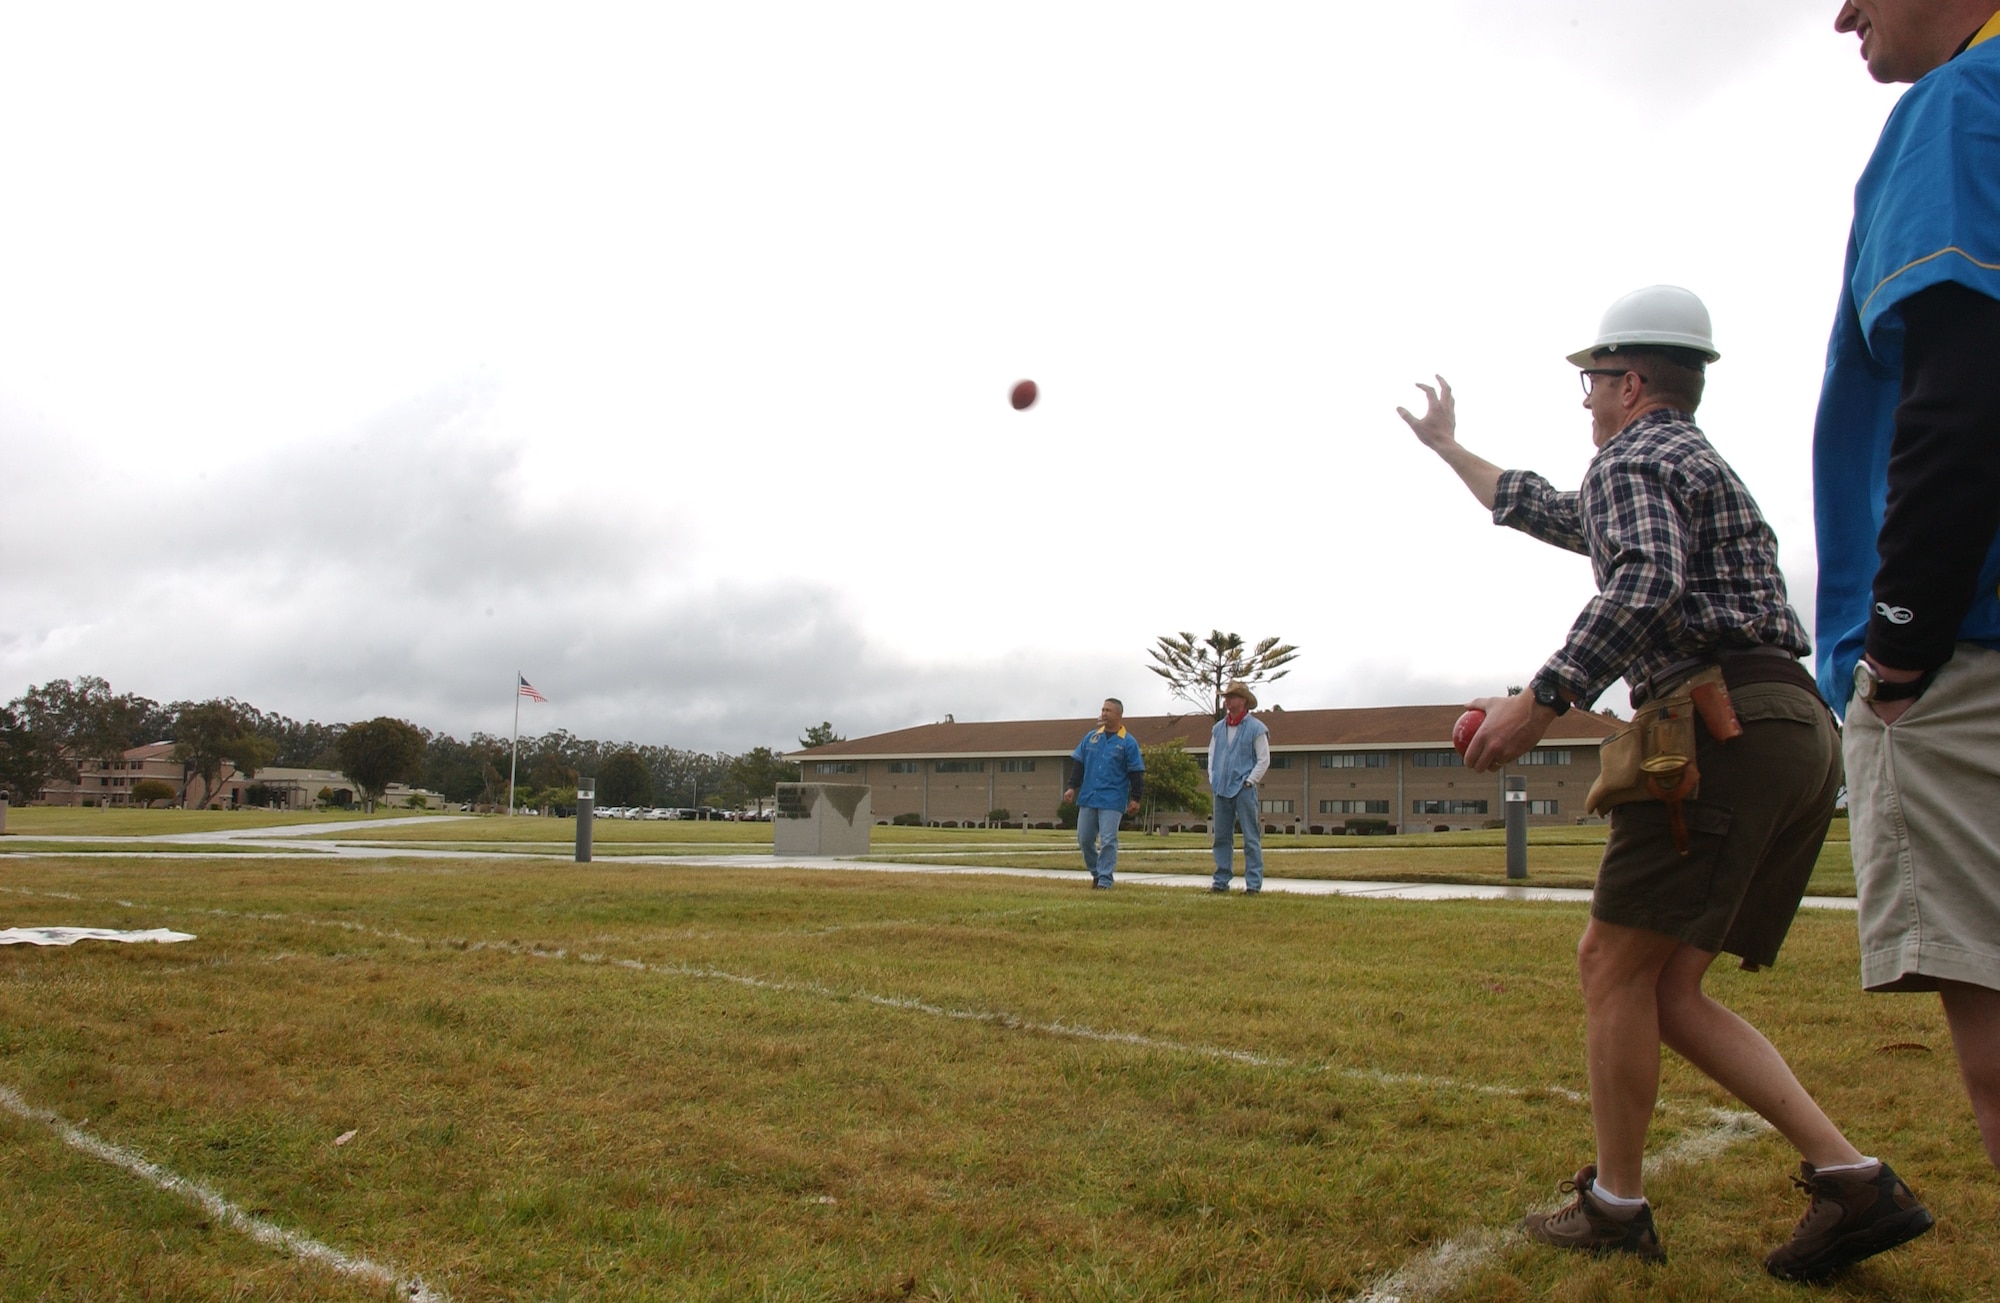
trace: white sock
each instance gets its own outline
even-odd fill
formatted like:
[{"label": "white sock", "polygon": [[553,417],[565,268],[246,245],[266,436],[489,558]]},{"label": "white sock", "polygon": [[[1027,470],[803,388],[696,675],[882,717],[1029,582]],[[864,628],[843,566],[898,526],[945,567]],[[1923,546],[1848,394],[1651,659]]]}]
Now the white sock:
[{"label": "white sock", "polygon": [[1877,1166],[1880,1160],[1872,1157],[1866,1157],[1854,1163],[1826,1166],[1816,1166],[1814,1170],[1816,1174],[1834,1174],[1860,1171]]},{"label": "white sock", "polygon": [[1591,1196],[1608,1209],[1618,1213],[1634,1213],[1648,1203],[1644,1197],[1630,1198],[1617,1195],[1605,1189],[1600,1184],[1592,1183]]}]

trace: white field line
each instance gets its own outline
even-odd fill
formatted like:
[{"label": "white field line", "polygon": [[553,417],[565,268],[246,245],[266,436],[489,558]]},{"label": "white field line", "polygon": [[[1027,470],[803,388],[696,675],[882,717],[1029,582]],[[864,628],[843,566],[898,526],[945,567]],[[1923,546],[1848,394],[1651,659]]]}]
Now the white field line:
[{"label": "white field line", "polygon": [[[1446,1292],[1521,1237],[1518,1228],[1471,1227],[1380,1278],[1347,1303],[1417,1303]],[[1680,1166],[1709,1161],[1734,1145],[1771,1129],[1768,1123],[1754,1113],[1711,1109],[1712,1125],[1686,1134],[1668,1147],[1644,1159],[1643,1174],[1650,1179]],[[1553,1211],[1561,1201],[1543,1204],[1534,1211]]]},{"label": "white field line", "polygon": [[1515,1098],[1546,1094],[1577,1104],[1588,1103],[1586,1094],[1556,1086],[1525,1088],[1462,1081],[1446,1077],[1318,1064],[1302,1064],[1282,1056],[1174,1040],[1059,1021],[1035,1021],[1002,1011],[956,1008],[908,997],[888,996],[861,990],[843,990],[812,982],[794,982],[735,973],[706,966],[649,963],[641,960],[499,942],[473,942],[466,950],[494,950],[538,959],[569,960],[651,974],[725,982],[756,990],[803,995],[843,1003],[858,1003],[956,1021],[977,1023],[1054,1037],[1120,1045],[1242,1064],[1250,1067],[1324,1072],[1369,1084],[1464,1092]]},{"label": "white field line", "polygon": [[421,1278],[404,1276],[368,1259],[353,1256],[250,1214],[201,1183],[183,1178],[135,1153],[88,1134],[51,1111],[34,1108],[12,1089],[0,1084],[0,1105],[23,1119],[49,1128],[69,1147],[140,1177],[163,1191],[183,1197],[201,1207],[214,1220],[225,1223],[260,1244],[381,1287],[393,1289],[413,1303],[449,1303],[446,1295],[425,1285]]},{"label": "white field line", "polygon": [[[909,997],[886,996],[861,990],[844,991],[817,983],[798,983],[691,965],[663,964],[505,942],[460,942],[423,938],[344,920],[322,920],[278,913],[253,913],[181,906],[164,907],[163,911],[334,929],[420,946],[435,945],[467,951],[492,950],[541,959],[568,959],[660,975],[728,982],[756,990],[806,995],[836,1002],[853,1002],[958,1021],[979,1023],[1049,1036],[1129,1046],[1265,1068],[1321,1072],[1364,1083],[1513,1098],[1549,1095],[1577,1105],[1589,1102],[1585,1093],[1552,1084],[1531,1088],[1462,1081],[1447,1077],[1325,1064],[1302,1064],[1288,1058],[1225,1047],[1209,1046],[1065,1022],[1039,1022],[1001,1011],[950,1008]],[[0,889],[24,895],[56,895],[12,888]],[[121,907],[140,908],[129,901],[117,900]]]}]

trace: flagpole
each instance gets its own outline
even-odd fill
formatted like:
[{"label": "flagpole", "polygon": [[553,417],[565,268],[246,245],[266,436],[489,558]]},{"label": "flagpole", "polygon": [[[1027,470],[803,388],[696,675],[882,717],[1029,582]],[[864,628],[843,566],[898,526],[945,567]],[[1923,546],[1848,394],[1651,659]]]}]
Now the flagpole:
[{"label": "flagpole", "polygon": [[509,816],[513,817],[515,813],[515,784],[518,755],[518,740],[520,685],[523,676],[517,671],[517,684],[514,696],[514,721],[511,753],[508,796]]}]

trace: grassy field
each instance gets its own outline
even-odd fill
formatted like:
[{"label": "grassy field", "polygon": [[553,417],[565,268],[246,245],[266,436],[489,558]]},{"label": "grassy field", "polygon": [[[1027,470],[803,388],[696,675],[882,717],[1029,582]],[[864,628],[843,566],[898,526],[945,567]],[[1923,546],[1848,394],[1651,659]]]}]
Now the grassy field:
[{"label": "grassy field", "polygon": [[[495,860],[400,862],[134,856],[0,861],[0,925],[168,926],[199,936],[181,946],[0,947],[0,1085],[20,1106],[0,1109],[0,1299],[381,1299],[391,1287],[265,1246],[207,1209],[69,1144],[38,1111],[211,1191],[237,1210],[457,1299],[1354,1299],[1380,1288],[1406,1299],[1796,1299],[1757,1265],[1800,1212],[1782,1141],[1718,1118],[1730,1102],[1671,1057],[1654,1149],[1668,1161],[1651,1183],[1669,1264],[1584,1261],[1532,1248],[1505,1231],[1590,1155],[1573,953],[1581,907],[1230,897],[1152,888],[1093,894],[1070,882]],[[1982,1156],[1934,999],[1859,995],[1851,916],[1803,914],[1775,972],[1717,972],[1713,988],[1769,1031],[1864,1150],[1891,1157],[1941,1216],[1933,1235],[1812,1294],[1837,1299],[1972,1299],[2000,1294],[2000,1187]],[[1470,1246],[1460,1267],[1420,1276],[1444,1245]]]},{"label": "grassy field", "polygon": [[[1273,834],[1265,838],[1267,876],[1382,881],[1487,883],[1505,881],[1504,833],[1496,831],[1361,838]],[[372,847],[562,855],[574,846],[574,820],[485,816],[446,819],[411,816],[390,828],[343,829],[355,816],[329,816],[327,831],[302,840],[339,840]],[[913,862],[997,867],[1081,868],[1072,831],[939,829],[884,826],[873,829],[873,859],[886,863]],[[767,854],[772,843],[772,825],[753,823],[598,820],[592,826],[596,857]],[[204,812],[104,812],[31,808],[9,816],[14,837],[0,844],[6,850],[53,848],[54,843],[28,842],[34,835],[141,836],[271,825],[271,816]],[[1539,886],[1591,887],[1607,830],[1599,825],[1536,828],[1530,832],[1529,881]],[[1204,834],[1125,834],[1120,863],[1129,871],[1206,874],[1213,866]],[[1844,820],[1836,820],[1809,887],[1811,895],[1853,896],[1854,888]]]},{"label": "grassy field", "polygon": [[341,824],[380,819],[407,819],[418,823],[436,812],[383,810],[370,814],[357,811],[198,810],[31,806],[9,809],[6,822],[8,834],[18,837],[38,836],[131,837],[265,828],[323,823],[336,831]]}]

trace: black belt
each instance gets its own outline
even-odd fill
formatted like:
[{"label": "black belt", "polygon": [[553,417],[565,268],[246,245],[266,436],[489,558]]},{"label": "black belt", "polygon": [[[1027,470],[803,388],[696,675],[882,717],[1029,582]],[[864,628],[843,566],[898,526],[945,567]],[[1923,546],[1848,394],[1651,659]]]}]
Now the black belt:
[{"label": "black belt", "polygon": [[[1811,689],[1813,681],[1798,664],[1797,655],[1788,649],[1773,645],[1760,645],[1755,647],[1718,649],[1674,662],[1656,672],[1633,688],[1630,699],[1635,708],[1654,698],[1665,695],[1684,678],[1708,666],[1719,665],[1724,669],[1725,682],[1735,687],[1740,683],[1773,681],[1798,682]],[[1773,666],[1768,670],[1756,663],[1770,658],[1788,663],[1794,673],[1785,673],[1782,666]]]}]

